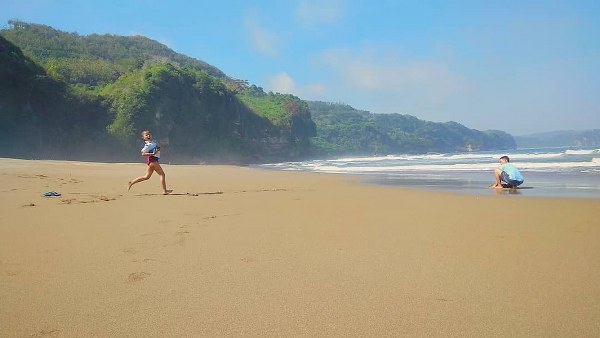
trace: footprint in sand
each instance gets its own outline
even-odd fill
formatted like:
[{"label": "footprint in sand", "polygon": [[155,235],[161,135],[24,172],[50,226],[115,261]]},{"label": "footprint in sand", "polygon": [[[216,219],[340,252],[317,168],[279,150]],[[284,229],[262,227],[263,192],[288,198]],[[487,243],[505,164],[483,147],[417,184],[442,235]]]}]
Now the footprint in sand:
[{"label": "footprint in sand", "polygon": [[124,249],[123,248],[122,252],[127,253],[136,253],[136,249],[134,248],[129,247]]},{"label": "footprint in sand", "polygon": [[453,302],[453,300],[452,299],[440,298],[436,298],[437,301],[442,302]]},{"label": "footprint in sand", "polygon": [[213,219],[215,219],[218,217],[215,215],[211,215],[209,216],[203,217],[202,220],[204,222],[209,221]]},{"label": "footprint in sand", "polygon": [[150,258],[146,258],[142,260],[136,259],[132,260],[132,262],[137,263],[149,263],[154,262],[157,260]]},{"label": "footprint in sand", "polygon": [[141,271],[143,272],[136,272],[129,274],[128,278],[128,282],[132,283],[140,281],[144,279],[150,275],[151,274]]},{"label": "footprint in sand", "polygon": [[188,230],[184,231],[180,231],[176,232],[176,235],[180,236],[179,237],[177,244],[181,246],[184,245],[186,238],[187,235],[190,234],[190,231],[186,231]]},{"label": "footprint in sand", "polygon": [[[63,204],[73,204],[75,203],[82,204],[90,203],[107,202],[116,200],[116,197],[109,197],[102,195],[97,195],[87,194],[79,198],[66,198],[61,200]],[[77,193],[73,193],[71,194],[75,194]],[[79,194],[82,195],[84,194]]]},{"label": "footprint in sand", "polygon": [[61,181],[60,185],[65,185],[69,183],[81,183],[82,181],[75,179],[68,179],[58,178],[59,181]]},{"label": "footprint in sand", "polygon": [[55,337],[59,336],[61,330],[55,329],[51,330],[42,330],[39,332],[30,336],[31,337]]},{"label": "footprint in sand", "polygon": [[147,233],[144,233],[140,235],[142,237],[153,236],[161,233],[159,232],[151,232]]}]

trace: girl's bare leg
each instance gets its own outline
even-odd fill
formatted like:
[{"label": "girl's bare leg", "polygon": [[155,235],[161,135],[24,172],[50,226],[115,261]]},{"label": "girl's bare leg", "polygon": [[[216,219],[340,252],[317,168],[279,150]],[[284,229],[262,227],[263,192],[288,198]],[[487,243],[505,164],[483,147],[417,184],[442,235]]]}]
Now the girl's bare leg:
[{"label": "girl's bare leg", "polygon": [[153,166],[154,172],[155,170],[160,177],[160,181],[162,189],[164,194],[168,194],[173,191],[171,190],[167,190],[166,185],[166,176],[160,164],[154,162],[149,166]]},{"label": "girl's bare leg", "polygon": [[133,185],[142,181],[148,180],[152,175],[155,170],[152,165],[149,165],[147,168],[147,172],[145,176],[141,176],[129,182],[128,183],[128,191],[130,190]]}]

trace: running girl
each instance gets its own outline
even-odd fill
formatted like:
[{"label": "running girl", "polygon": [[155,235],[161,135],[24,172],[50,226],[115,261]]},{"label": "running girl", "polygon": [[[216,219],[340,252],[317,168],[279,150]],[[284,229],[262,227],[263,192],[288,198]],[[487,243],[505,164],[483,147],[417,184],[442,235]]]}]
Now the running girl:
[{"label": "running girl", "polygon": [[165,174],[162,168],[159,163],[160,153],[160,147],[153,141],[152,136],[150,132],[146,130],[141,133],[141,138],[144,140],[145,144],[141,151],[142,156],[146,157],[147,169],[146,175],[138,177],[133,180],[128,182],[128,192],[133,185],[142,181],[148,180],[152,175],[155,171],[160,177],[160,181],[163,192],[164,195],[168,194],[173,190],[167,190],[166,185],[166,181]]}]

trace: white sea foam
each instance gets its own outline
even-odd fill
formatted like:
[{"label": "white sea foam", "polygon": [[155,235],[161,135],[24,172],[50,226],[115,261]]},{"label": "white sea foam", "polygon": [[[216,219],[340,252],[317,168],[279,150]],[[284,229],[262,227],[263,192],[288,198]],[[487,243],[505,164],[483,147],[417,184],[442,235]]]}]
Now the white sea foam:
[{"label": "white sea foam", "polygon": [[511,160],[518,159],[518,160],[535,159],[550,159],[559,158],[563,156],[563,154],[561,153],[533,153],[531,154],[517,154],[511,155],[509,156]]},{"label": "white sea foam", "polygon": [[[400,173],[405,172],[425,171],[429,172],[436,171],[491,171],[499,166],[495,163],[466,163],[444,164],[393,165],[383,166],[341,166],[331,165],[323,162],[321,163],[305,163],[293,165],[289,165],[284,169],[289,170],[301,170],[321,172],[340,173],[387,173],[396,172]],[[591,161],[585,162],[520,162],[517,167],[523,171],[559,171],[577,168],[586,168],[586,170],[600,170],[600,158],[595,158]]]},{"label": "white sea foam", "polygon": [[[496,162],[502,156],[506,155],[506,153],[461,153],[457,154],[433,154],[411,155],[392,155],[369,157],[352,157],[326,160],[327,162],[336,163],[343,163],[347,164],[356,163],[381,162],[392,161],[443,160],[446,161],[469,160],[481,160],[488,159],[491,161]],[[526,153],[524,154],[513,154],[508,156],[512,159],[520,160],[535,159],[550,159],[563,157],[565,153]]]},{"label": "white sea foam", "polygon": [[335,162],[333,163],[341,162],[345,162],[349,163],[356,162],[372,162],[392,160],[412,160],[411,156],[407,155],[385,155],[387,156],[364,157],[355,157],[335,159],[327,160],[327,162]]},{"label": "white sea foam", "polygon": [[585,155],[600,154],[600,149],[586,150],[572,150],[570,149],[565,151],[565,154],[570,155]]},{"label": "white sea foam", "polygon": [[[413,155],[403,154],[394,154],[385,156],[363,157],[348,157],[336,159],[278,163],[260,166],[277,170],[306,171],[323,173],[363,175],[368,179],[391,178],[393,182],[405,182],[397,184],[413,184],[419,180],[444,181],[450,177],[454,180],[476,180],[475,186],[480,186],[483,178],[489,179],[493,170],[499,167],[498,159],[507,154],[529,183],[539,188],[535,192],[546,193],[559,191],[561,195],[567,193],[577,196],[600,197],[600,149],[598,149],[534,148],[516,150],[512,152],[502,152],[498,151],[488,152]],[[555,180],[554,175],[559,175],[561,179]],[[431,185],[427,182],[419,186]],[[460,182],[455,186],[461,186]]]},{"label": "white sea foam", "polygon": [[[489,171],[498,167],[498,159],[505,153],[493,152],[481,152],[479,153],[425,154],[419,155],[393,155],[369,157],[350,157],[326,160],[316,160],[301,162],[289,162],[264,165],[262,167],[284,170],[308,171],[334,173],[394,173],[407,174],[411,173],[454,172],[462,171],[467,172],[474,172]],[[576,172],[592,174],[600,171],[600,157],[591,158],[590,154],[600,154],[599,149],[586,150],[541,149],[519,150],[509,156],[521,171],[559,172]]]},{"label": "white sea foam", "polygon": [[590,161],[584,162],[561,162],[539,163],[519,163],[519,168],[526,170],[528,169],[533,170],[547,170],[560,169],[558,170],[577,168],[596,168],[600,169],[600,159],[595,158]]}]

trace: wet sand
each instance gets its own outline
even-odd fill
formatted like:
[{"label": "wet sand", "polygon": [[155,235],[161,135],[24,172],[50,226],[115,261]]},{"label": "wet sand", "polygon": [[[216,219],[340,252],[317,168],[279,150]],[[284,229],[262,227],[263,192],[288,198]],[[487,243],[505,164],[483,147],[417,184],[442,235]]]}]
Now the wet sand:
[{"label": "wet sand", "polygon": [[[366,185],[349,176],[255,170],[247,167],[164,165],[171,196],[162,196],[157,175],[127,191],[127,181],[145,173],[145,164],[110,164],[0,159],[0,336],[5,337],[153,337],[178,336],[227,337],[438,337],[459,336],[482,337],[600,337],[600,199],[531,198],[506,194],[480,196]],[[60,192],[61,197],[42,197],[46,191]]]}]

